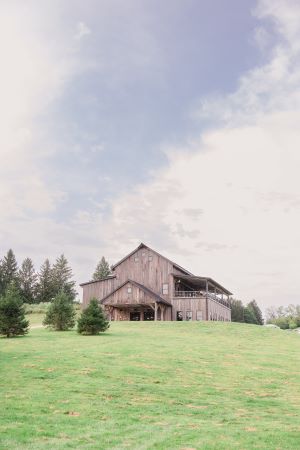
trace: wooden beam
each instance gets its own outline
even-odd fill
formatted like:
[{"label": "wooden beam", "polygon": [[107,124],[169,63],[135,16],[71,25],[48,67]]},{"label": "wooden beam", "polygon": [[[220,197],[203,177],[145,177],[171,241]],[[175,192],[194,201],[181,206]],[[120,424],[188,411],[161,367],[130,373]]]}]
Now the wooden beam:
[{"label": "wooden beam", "polygon": [[154,305],[155,305],[154,313],[155,312],[154,316],[154,320],[157,321],[157,303],[156,301]]}]

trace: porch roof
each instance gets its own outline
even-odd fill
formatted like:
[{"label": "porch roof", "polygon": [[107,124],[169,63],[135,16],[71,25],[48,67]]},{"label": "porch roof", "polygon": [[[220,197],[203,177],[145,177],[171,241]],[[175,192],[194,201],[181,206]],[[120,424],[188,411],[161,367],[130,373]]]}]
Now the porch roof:
[{"label": "porch roof", "polygon": [[206,281],[217,288],[219,290],[227,295],[233,295],[232,293],[210,277],[205,277],[190,275],[181,275],[174,273],[173,272],[173,276],[177,278],[185,280],[197,285],[204,286],[206,285]]},{"label": "porch roof", "polygon": [[128,283],[130,283],[134,285],[145,292],[145,293],[154,298],[157,303],[161,303],[166,305],[168,306],[172,306],[171,304],[160,296],[150,289],[139,283],[133,280],[129,279],[111,292],[101,300],[100,301],[101,304],[116,292],[123,287]]}]

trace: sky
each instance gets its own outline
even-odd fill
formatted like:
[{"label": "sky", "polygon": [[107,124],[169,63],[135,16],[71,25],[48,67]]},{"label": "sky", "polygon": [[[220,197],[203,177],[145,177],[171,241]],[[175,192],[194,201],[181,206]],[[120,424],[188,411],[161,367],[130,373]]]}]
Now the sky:
[{"label": "sky", "polygon": [[52,262],[63,252],[68,259],[77,283],[89,280],[102,254],[113,264],[143,242],[197,275],[212,277],[246,303],[255,298],[261,308],[299,302],[300,198],[300,3],[296,0],[183,0],[85,0],[44,0],[3,0],[0,4],[0,48],[1,60],[0,83],[0,258],[12,247],[19,262],[29,255],[38,269],[47,256]]}]

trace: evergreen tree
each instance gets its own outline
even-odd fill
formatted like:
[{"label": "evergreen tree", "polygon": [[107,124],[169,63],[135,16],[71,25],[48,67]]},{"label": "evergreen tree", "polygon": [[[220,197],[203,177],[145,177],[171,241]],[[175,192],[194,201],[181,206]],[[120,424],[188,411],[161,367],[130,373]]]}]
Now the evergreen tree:
[{"label": "evergreen tree", "polygon": [[36,288],[36,299],[37,303],[44,302],[51,302],[54,297],[56,293],[54,283],[53,276],[53,272],[49,260],[47,258],[41,267],[38,278],[38,282]]},{"label": "evergreen tree", "polygon": [[25,312],[20,295],[19,290],[15,283],[11,282],[7,288],[5,295],[0,298],[0,334],[4,335],[8,338],[13,336],[22,335],[28,333],[29,321],[25,319]]},{"label": "evergreen tree", "polygon": [[231,321],[234,322],[245,322],[244,315],[244,309],[245,309],[241,301],[240,300],[232,299],[230,300],[231,314]]},{"label": "evergreen tree", "polygon": [[252,300],[247,306],[252,308],[253,311],[257,321],[257,324],[262,325],[264,324],[264,322],[261,310],[260,309],[255,300]]},{"label": "evergreen tree", "polygon": [[47,310],[45,318],[42,324],[57,331],[65,331],[75,326],[75,319],[76,313],[72,299],[68,296],[66,292],[62,290],[55,297]]},{"label": "evergreen tree", "polygon": [[20,270],[19,271],[19,275],[20,291],[23,302],[28,303],[35,303],[36,288],[37,280],[37,275],[34,268],[32,260],[30,258],[26,258],[23,262]]},{"label": "evergreen tree", "polygon": [[244,319],[245,323],[254,324],[258,324],[257,319],[253,310],[251,306],[248,306],[244,308]]},{"label": "evergreen tree", "polygon": [[5,291],[12,282],[18,284],[18,267],[16,259],[14,254],[12,250],[10,248],[5,257],[3,258],[1,266],[2,280],[2,289],[4,293]]},{"label": "evergreen tree", "polygon": [[3,266],[3,262],[4,261],[0,260],[0,298],[4,293],[4,281]]},{"label": "evergreen tree", "polygon": [[62,289],[73,302],[76,296],[75,285],[75,281],[72,281],[73,274],[72,273],[72,269],[69,267],[68,262],[63,254],[57,258],[52,270],[53,278],[53,283],[55,295],[59,293]]},{"label": "evergreen tree", "polygon": [[106,278],[111,274],[111,270],[109,265],[104,256],[103,256],[100,261],[97,265],[94,273],[92,278],[94,282],[95,281],[101,280]]},{"label": "evergreen tree", "polygon": [[109,322],[106,318],[101,306],[99,306],[97,298],[92,298],[87,308],[82,312],[81,316],[78,320],[78,327],[77,331],[82,334],[89,335],[96,335],[107,330],[109,327]]}]

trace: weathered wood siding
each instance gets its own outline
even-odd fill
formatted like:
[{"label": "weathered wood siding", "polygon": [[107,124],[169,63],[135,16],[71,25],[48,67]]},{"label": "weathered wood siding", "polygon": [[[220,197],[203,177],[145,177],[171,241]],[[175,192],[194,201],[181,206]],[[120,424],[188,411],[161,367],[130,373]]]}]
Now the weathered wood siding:
[{"label": "weathered wood siding", "polygon": [[[197,320],[197,311],[202,311],[202,320],[216,320],[231,321],[231,313],[230,309],[219,303],[209,298],[207,301],[207,308],[206,307],[206,297],[200,297],[198,298],[173,298],[171,302],[173,306],[172,311],[172,320],[177,320],[177,312],[180,311],[182,312],[183,320],[186,320],[188,310],[192,313],[192,320]],[[207,310],[208,308],[208,318],[207,315]]]},{"label": "weathered wood siding", "polygon": [[231,310],[218,302],[211,299],[209,299],[208,302],[208,318],[207,320],[230,321],[231,321]]},{"label": "weathered wood siding", "polygon": [[82,286],[83,290],[83,301],[82,305],[84,309],[87,305],[88,305],[91,298],[95,297],[100,300],[110,293],[111,292],[116,288],[115,284],[116,280],[115,278],[111,278],[109,279],[96,282],[95,282]]},{"label": "weathered wood siding", "polygon": [[[142,284],[161,296],[163,298],[167,300],[173,295],[173,277],[171,274],[173,271],[173,264],[161,256],[147,249],[142,248],[138,250],[115,268],[114,273],[117,279],[116,284],[120,285],[130,279]],[[169,288],[168,294],[163,294],[163,290],[162,288],[164,283],[168,284]]]},{"label": "weathered wood siding", "polygon": [[[103,305],[108,305],[106,304],[115,305],[113,304],[119,305],[134,304],[138,305],[149,304],[153,304],[154,300],[152,296],[147,295],[143,290],[130,283],[127,283],[121,288],[112,294],[103,301]],[[131,293],[128,293],[128,288],[131,288]]]},{"label": "weathered wood siding", "polygon": [[206,298],[202,297],[200,298],[175,298],[171,300],[173,306],[172,311],[172,320],[177,320],[177,311],[181,311],[183,315],[183,320],[186,320],[186,315],[187,311],[192,311],[192,320],[196,320],[197,316],[197,311],[202,311],[202,320],[206,320]]}]

